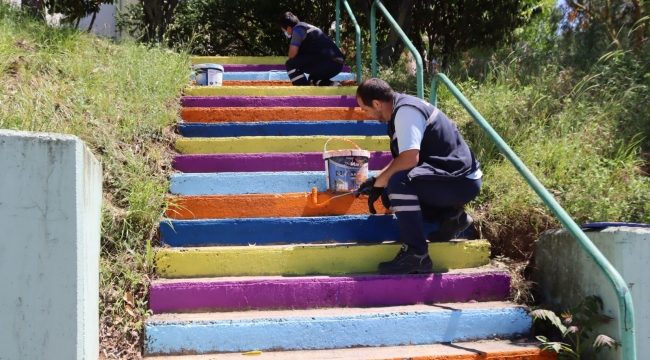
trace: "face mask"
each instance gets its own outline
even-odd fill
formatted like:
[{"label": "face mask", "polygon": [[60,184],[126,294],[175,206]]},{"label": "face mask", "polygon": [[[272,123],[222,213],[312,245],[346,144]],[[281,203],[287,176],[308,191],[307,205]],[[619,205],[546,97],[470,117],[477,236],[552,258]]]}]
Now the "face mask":
[{"label": "face mask", "polygon": [[291,38],[291,34],[290,36],[286,31],[284,31],[284,35],[288,38]]}]

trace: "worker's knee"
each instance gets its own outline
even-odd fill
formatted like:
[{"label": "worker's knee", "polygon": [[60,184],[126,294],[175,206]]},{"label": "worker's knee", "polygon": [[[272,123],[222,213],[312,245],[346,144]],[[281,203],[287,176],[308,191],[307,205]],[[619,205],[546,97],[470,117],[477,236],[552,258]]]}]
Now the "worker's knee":
[{"label": "worker's knee", "polygon": [[404,193],[405,188],[408,188],[408,171],[401,171],[397,172],[391,176],[386,187],[386,191],[390,194],[395,193]]}]

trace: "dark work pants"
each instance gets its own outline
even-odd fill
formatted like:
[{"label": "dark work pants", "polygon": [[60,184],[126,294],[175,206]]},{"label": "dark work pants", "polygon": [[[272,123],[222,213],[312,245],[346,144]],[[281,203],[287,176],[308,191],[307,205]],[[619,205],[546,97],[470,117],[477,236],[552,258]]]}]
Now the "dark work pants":
[{"label": "dark work pants", "polygon": [[382,195],[382,202],[386,208],[390,208],[397,216],[401,242],[406,244],[415,249],[418,254],[423,254],[429,252],[423,228],[423,221],[433,223],[454,215],[455,210],[473,200],[479,193],[483,180],[473,180],[464,178],[437,180],[423,180],[416,177],[411,181],[408,177],[408,171],[401,171],[392,175]]},{"label": "dark work pants", "polygon": [[[310,83],[316,86],[329,86],[333,83],[330,79],[340,73],[344,65],[331,59],[323,57],[319,55],[299,55],[286,61],[285,65],[290,79],[294,86],[308,86]],[[309,74],[309,79],[305,76],[305,72]]]}]

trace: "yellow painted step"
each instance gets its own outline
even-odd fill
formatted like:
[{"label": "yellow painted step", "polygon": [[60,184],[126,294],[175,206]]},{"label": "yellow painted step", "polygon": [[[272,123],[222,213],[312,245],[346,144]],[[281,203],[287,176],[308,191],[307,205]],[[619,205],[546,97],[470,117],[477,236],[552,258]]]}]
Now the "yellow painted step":
[{"label": "yellow painted step", "polygon": [[328,87],[302,86],[199,86],[197,87],[191,86],[184,89],[184,94],[188,96],[340,96],[345,95],[352,96],[356,96],[356,86],[332,86]]},{"label": "yellow painted step", "polygon": [[218,56],[196,56],[191,58],[192,65],[193,64],[212,63],[221,65],[226,64],[248,64],[271,65],[284,65],[288,58],[285,56],[265,56],[261,57],[247,56],[238,56],[234,57]]},{"label": "yellow painted step", "polygon": [[[360,245],[308,245],[225,247],[193,248],[172,248],[159,250],[155,257],[157,273],[166,278],[235,276],[333,274],[347,274],[376,272],[378,263],[392,260],[400,249],[400,244]],[[429,243],[429,253],[434,265],[434,271],[477,267],[489,264],[490,244],[483,240]]]},{"label": "yellow painted step", "polygon": [[[331,136],[245,136],[247,137],[225,138],[181,138],[177,140],[175,144],[176,150],[184,154],[212,154],[235,153],[281,153],[304,152],[322,152],[324,145]],[[372,151],[390,151],[390,139],[386,136],[346,136],[346,138],[354,142],[362,149]],[[336,149],[339,144],[332,141],[328,146],[328,150]],[[346,149],[351,147],[347,144],[341,148]]]}]

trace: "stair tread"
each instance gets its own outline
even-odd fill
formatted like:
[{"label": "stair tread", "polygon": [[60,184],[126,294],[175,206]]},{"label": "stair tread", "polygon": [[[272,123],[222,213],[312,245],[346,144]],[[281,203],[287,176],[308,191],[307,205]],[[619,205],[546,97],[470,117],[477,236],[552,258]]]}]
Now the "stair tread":
[{"label": "stair tread", "polygon": [[[538,342],[534,342],[522,340],[480,340],[482,341],[461,342],[450,344],[417,345],[403,346],[375,347],[368,347],[341,349],[323,350],[285,351],[270,352],[266,351],[253,358],[261,360],[270,359],[284,359],[288,360],[297,359],[323,360],[327,359],[348,360],[393,359],[405,359],[410,358],[414,360],[418,357],[449,356],[459,356],[457,360],[467,360],[474,359],[474,357],[465,357],[469,355],[474,356],[485,353],[502,353],[506,352],[510,355],[536,355],[540,353]],[[166,356],[146,357],[151,360],[220,360],[241,359],[242,353],[229,353],[227,354],[193,355],[177,356]],[[553,359],[554,355],[539,359]],[[453,360],[448,358],[444,360]]]},{"label": "stair tread", "polygon": [[[286,280],[286,281],[311,279],[316,280],[320,279],[343,278],[375,277],[394,276],[396,275],[364,274],[347,274],[345,275],[330,275],[284,276],[239,276],[217,277],[190,278],[168,279],[162,278],[153,280],[151,284],[155,285],[179,283],[223,282],[225,283],[230,282],[255,281],[262,280]],[[492,273],[508,273],[507,269],[500,268],[490,265],[473,268],[454,269],[444,272],[434,272],[435,275],[468,275]]]},{"label": "stair tread", "polygon": [[523,308],[523,306],[511,302],[503,301],[493,301],[489,302],[453,303],[447,303],[428,305],[423,304],[382,307],[364,308],[335,308],[313,309],[278,310],[223,312],[202,313],[160,314],[150,316],[146,321],[147,323],[170,322],[187,322],[244,320],[290,318],[336,317],[390,314],[399,313],[399,314],[421,312],[431,312],[455,310],[460,311],[482,309],[493,310]]}]

